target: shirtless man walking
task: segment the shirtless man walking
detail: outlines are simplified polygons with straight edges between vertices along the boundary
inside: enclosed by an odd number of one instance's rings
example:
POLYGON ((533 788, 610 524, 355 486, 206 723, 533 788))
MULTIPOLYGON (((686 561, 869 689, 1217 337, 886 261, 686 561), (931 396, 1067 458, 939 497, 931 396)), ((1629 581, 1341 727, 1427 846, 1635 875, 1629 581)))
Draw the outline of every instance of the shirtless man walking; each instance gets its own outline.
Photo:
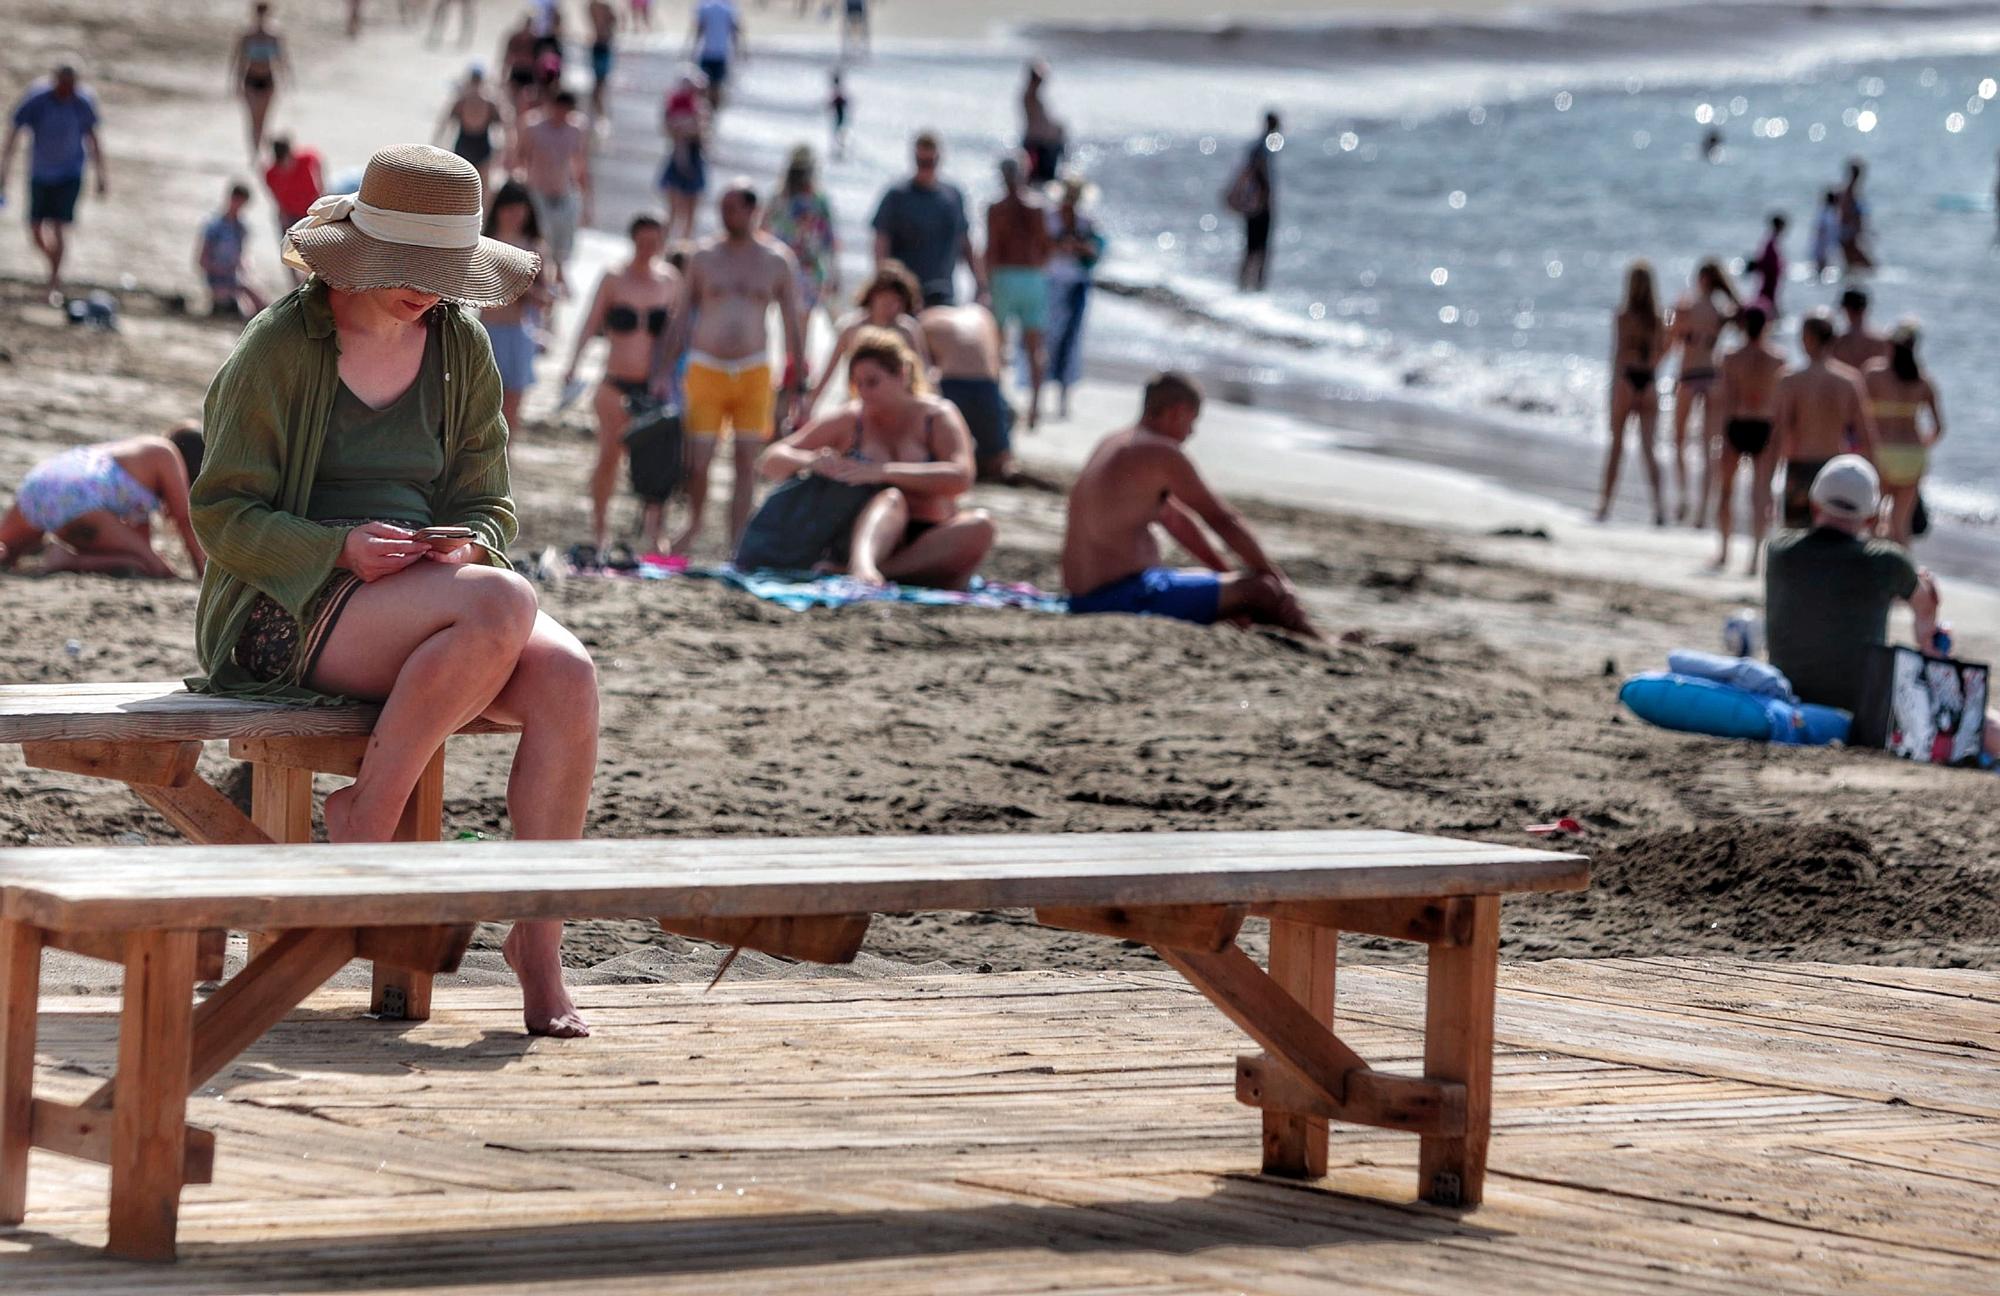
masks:
MULTIPOLYGON (((672 542, 671 554, 686 555, 701 533, 710 473, 718 439, 727 433, 733 442, 734 482, 728 541, 732 553, 752 510, 757 458, 774 434, 775 374, 784 371, 768 354, 768 313, 773 304, 779 309, 788 357, 798 357, 795 373, 805 375, 804 319, 798 299, 796 262, 786 246, 759 230, 760 197, 747 180, 739 179, 721 194, 718 207, 724 233, 704 243, 688 262, 684 302, 665 338, 655 381, 673 373, 684 349, 689 355, 683 386, 683 426, 687 441, 687 524, 672 542)), ((801 380, 793 394, 805 391, 801 380)))
POLYGON ((590 222, 592 185, 589 158, 589 131, 579 119, 574 92, 559 90, 550 105, 529 114, 516 133, 517 162, 523 173, 543 236, 547 240, 558 286, 567 287, 566 266, 572 252, 579 223, 590 222))
POLYGON ((1677 498, 1676 518, 1684 523, 1690 520, 1690 495, 1687 464, 1688 427, 1698 404, 1701 409, 1696 445, 1700 457, 1701 499, 1691 518, 1697 527, 1705 523, 1712 494, 1716 452, 1714 432, 1717 423, 1711 393, 1716 381, 1716 352, 1723 330, 1739 303, 1719 263, 1710 258, 1699 265, 1692 291, 1678 303, 1673 313, 1668 346, 1679 351, 1679 367, 1675 387, 1672 462, 1677 498), (1727 312, 1718 302, 1718 297, 1727 303, 1727 312))
POLYGON ((1717 524, 1721 545, 1713 569, 1726 570, 1734 523, 1734 486, 1740 464, 1746 460, 1751 464, 1750 503, 1753 550, 1745 574, 1755 574, 1772 513, 1772 484, 1777 448, 1773 435, 1773 411, 1778 384, 1787 366, 1783 354, 1764 337, 1768 318, 1760 306, 1744 308, 1736 320, 1746 342, 1721 360, 1715 399, 1722 430, 1716 469, 1717 524))
POLYGON ((1775 433, 1785 466, 1783 526, 1802 529, 1811 526, 1810 486, 1819 471, 1831 458, 1852 451, 1873 462, 1875 456, 1876 432, 1860 375, 1831 358, 1830 349, 1834 334, 1830 316, 1822 309, 1810 314, 1801 324, 1801 342, 1807 363, 1779 379, 1774 404, 1775 433))
POLYGON ((1010 324, 1017 326, 1031 381, 1026 425, 1031 432, 1038 426, 1040 394, 1044 379, 1043 339, 1047 324, 1048 304, 1047 263, 1053 247, 1046 204, 1025 183, 1020 159, 1008 156, 998 164, 1005 195, 988 208, 986 260, 993 313, 1004 335, 1010 324))
POLYGON ((1306 617, 1292 585, 1264 551, 1239 514, 1212 493, 1183 448, 1199 417, 1202 393, 1192 378, 1166 371, 1147 383, 1139 424, 1101 440, 1071 489, 1062 559, 1063 575, 1073 613, 1117 612, 1166 616, 1205 625, 1221 620, 1239 620, 1278 626, 1312 639, 1323 638, 1306 617), (1163 566, 1155 522, 1206 568, 1176 569, 1163 566), (1203 524, 1245 564, 1234 571, 1203 524))
POLYGON ((917 318, 938 380, 938 394, 958 408, 973 438, 978 480, 1010 481, 1015 476, 1010 437, 1015 415, 1001 389, 1003 338, 992 312, 979 304, 939 306, 927 308, 917 318))
POLYGON ((1888 358, 1891 348, 1890 339, 1870 328, 1866 317, 1870 301, 1868 294, 1863 289, 1851 287, 1842 292, 1839 303, 1844 326, 1829 348, 1829 358, 1858 372, 1864 371, 1873 360, 1888 358))

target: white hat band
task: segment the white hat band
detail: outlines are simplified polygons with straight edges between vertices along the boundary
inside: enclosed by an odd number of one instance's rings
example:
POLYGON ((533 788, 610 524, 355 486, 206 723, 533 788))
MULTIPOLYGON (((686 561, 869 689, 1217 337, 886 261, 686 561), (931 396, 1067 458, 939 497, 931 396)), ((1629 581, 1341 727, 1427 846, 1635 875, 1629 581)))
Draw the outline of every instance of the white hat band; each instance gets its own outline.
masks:
POLYGON ((293 229, 304 230, 348 220, 362 233, 383 242, 442 249, 463 249, 478 246, 482 220, 480 213, 434 215, 399 211, 377 207, 362 201, 357 194, 325 195, 314 202, 306 215, 293 229))

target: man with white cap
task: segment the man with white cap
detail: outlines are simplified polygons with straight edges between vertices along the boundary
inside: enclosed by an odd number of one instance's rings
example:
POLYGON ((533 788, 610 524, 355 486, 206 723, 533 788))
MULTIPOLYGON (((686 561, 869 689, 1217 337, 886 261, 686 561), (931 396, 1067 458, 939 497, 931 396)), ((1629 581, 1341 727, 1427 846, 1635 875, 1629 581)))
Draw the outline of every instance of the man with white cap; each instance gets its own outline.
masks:
POLYGON ((1801 700, 1857 710, 1870 650, 1887 642, 1888 618, 1894 601, 1906 601, 1914 612, 1917 643, 1928 646, 1935 631, 1939 597, 1936 581, 1897 544, 1868 537, 1880 507, 1879 479, 1875 470, 1862 456, 1847 454, 1832 458, 1813 479, 1809 492, 1812 528, 1781 532, 1770 542, 1766 565, 1766 613, 1770 661, 1788 676, 1801 700))

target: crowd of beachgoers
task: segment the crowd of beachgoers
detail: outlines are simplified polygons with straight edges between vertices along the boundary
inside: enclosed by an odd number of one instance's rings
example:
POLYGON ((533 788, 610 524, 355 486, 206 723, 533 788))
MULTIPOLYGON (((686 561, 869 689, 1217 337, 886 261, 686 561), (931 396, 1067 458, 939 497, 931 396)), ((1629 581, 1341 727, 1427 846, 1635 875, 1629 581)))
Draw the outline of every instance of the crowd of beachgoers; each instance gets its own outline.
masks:
MULTIPOLYGON (((910 140, 911 174, 883 191, 871 220, 870 269, 849 306, 842 302, 841 251, 811 146, 800 145, 775 188, 721 173, 715 162, 748 42, 736 0, 701 0, 658 121, 665 138, 657 208, 620 214, 630 253, 589 287, 574 273, 579 230, 600 225, 591 162, 610 134, 605 94, 625 34, 652 25, 651 5, 535 0, 505 32, 493 74, 474 64, 445 105, 431 144, 389 144, 375 152, 353 193, 334 192, 305 131, 267 132, 293 67, 270 4, 256 3, 230 54, 248 145, 274 216, 290 286, 251 282, 251 181, 234 182, 193 241, 212 313, 246 321, 197 421, 66 450, 27 471, 0 526, 0 566, 158 577, 177 574, 153 543, 156 516, 173 526, 201 588, 195 636, 203 689, 299 703, 334 695, 383 701, 379 738, 357 782, 328 799, 329 840, 385 840, 442 737, 482 714, 520 726, 511 826, 522 837, 580 837, 591 798, 597 736, 596 664, 516 568, 508 441, 567 310, 578 320, 561 378, 563 404, 589 393, 597 450, 586 482, 591 534, 568 551, 571 570, 685 565, 707 533, 710 478, 722 456, 732 498, 718 529, 738 568, 957 590, 974 587, 1003 533, 991 510, 967 504, 974 485, 1043 487, 1015 458, 1015 433, 1063 416, 1081 372, 1091 272, 1104 250, 1087 177, 1064 165, 1067 127, 1050 103, 1048 66, 1024 68, 1017 147, 994 159, 1001 195, 975 217, 932 131, 910 140), (613 537, 613 503, 627 480, 643 503, 637 537, 613 537), (815 313, 825 314, 833 345, 816 359, 808 342, 815 313), (577 377, 602 342, 602 376, 591 388, 577 377)), ((1626 424, 1636 421, 1656 520, 1666 523, 1668 486, 1653 450, 1664 364, 1678 357, 1671 480, 1681 521, 1715 519, 1728 562, 1740 469, 1750 467, 1751 565, 1764 564, 1769 654, 1802 700, 1857 709, 1866 656, 1886 641, 1892 604, 1908 603, 1922 648, 1943 647, 1938 582, 1909 558, 1925 457, 1943 427, 1910 325, 1877 335, 1859 286, 1844 299, 1845 329, 1816 313, 1801 325, 1805 362, 1794 368, 1766 339, 1784 279, 1777 217, 1748 302, 1715 262, 1670 312, 1641 262, 1615 315, 1610 444, 1600 516, 1615 498, 1626 424)), ((1244 515, 1212 490, 1185 449, 1204 408, 1200 383, 1167 369, 1133 393, 1131 426, 1107 433, 1069 485, 1060 566, 1068 610, 1259 625, 1321 641, 1295 587, 1244 515), (1193 561, 1170 563, 1160 532, 1193 561)), ((88 319, 98 303, 67 296, 62 269, 85 187, 114 202, 97 133, 99 107, 77 66, 61 65, 18 98, 0 165, 0 194, 26 136, 27 219, 52 303, 88 319)), ((1277 111, 1250 104, 1260 119, 1220 200, 1243 221, 1242 291, 1269 284, 1283 127, 1277 111)), ((558 924, 522 924, 508 942, 533 1030, 583 1031, 561 984, 558 924)), ((1827 197, 1815 257, 1858 275, 1869 263, 1861 163, 1827 197)), ((839 68, 868 54, 869 5, 846 0, 826 95, 829 148, 849 146, 850 100, 839 68)), ((470 4, 404 5, 414 39, 472 38, 470 4)), ((355 0, 349 31, 372 19, 355 0)))

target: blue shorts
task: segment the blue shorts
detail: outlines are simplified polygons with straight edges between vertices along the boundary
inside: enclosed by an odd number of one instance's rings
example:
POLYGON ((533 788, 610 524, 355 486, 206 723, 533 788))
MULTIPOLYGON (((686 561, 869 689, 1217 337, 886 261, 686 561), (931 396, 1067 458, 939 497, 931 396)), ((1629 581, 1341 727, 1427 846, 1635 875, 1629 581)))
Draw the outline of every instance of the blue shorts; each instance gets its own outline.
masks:
POLYGON ((660 188, 665 191, 694 195, 701 195, 707 189, 707 171, 702 149, 699 143, 691 143, 683 150, 677 149, 670 152, 660 176, 660 188))
POLYGON ((700 60, 698 65, 711 87, 720 88, 727 80, 730 66, 728 59, 717 59, 705 58, 700 60))
POLYGON ((1009 452, 1015 415, 1005 399, 998 383, 990 379, 946 377, 939 382, 939 394, 959 410, 974 440, 976 459, 982 463, 997 459, 1009 452))
POLYGON ((504 392, 526 391, 534 385, 535 339, 522 323, 488 323, 484 325, 489 336, 504 392))
POLYGON ((991 310, 1004 331, 1010 320, 1018 322, 1023 330, 1038 332, 1046 330, 1049 306, 1047 276, 1045 269, 1026 267, 1004 267, 994 269, 990 276, 991 310))
POLYGON ((1221 585, 1220 576, 1213 571, 1176 569, 1152 567, 1082 595, 1071 595, 1068 610, 1078 614, 1115 613, 1163 616, 1203 625, 1213 624, 1218 619, 1221 585))
POLYGON ((31 180, 28 219, 31 223, 52 222, 63 224, 73 223, 83 181, 80 175, 74 178, 55 181, 31 180))

